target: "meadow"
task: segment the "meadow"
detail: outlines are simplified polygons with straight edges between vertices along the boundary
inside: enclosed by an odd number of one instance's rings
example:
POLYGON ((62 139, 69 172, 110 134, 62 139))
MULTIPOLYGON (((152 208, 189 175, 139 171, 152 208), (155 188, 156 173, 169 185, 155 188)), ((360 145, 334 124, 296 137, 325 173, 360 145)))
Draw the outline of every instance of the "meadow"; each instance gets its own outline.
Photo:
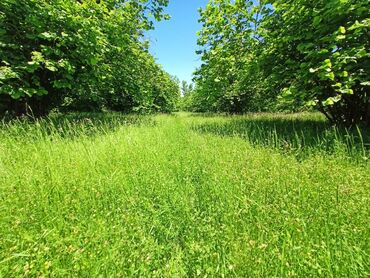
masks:
POLYGON ((55 115, 44 119, 3 121, 0 128, 0 277, 370 277, 370 131, 359 128, 346 129, 333 127, 318 113, 291 114, 254 114, 238 116, 180 113, 169 115, 142 116, 108 113, 104 114, 83 114, 55 115))

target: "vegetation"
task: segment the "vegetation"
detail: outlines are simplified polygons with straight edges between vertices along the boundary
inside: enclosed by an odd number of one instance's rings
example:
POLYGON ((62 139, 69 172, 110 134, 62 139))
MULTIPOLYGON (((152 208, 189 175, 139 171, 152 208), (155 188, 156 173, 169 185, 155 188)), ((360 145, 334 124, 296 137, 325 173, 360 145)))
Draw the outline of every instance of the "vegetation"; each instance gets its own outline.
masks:
POLYGON ((203 63, 196 74, 196 93, 189 108, 194 111, 219 111, 239 113, 249 111, 270 111, 277 110, 296 111, 306 106, 318 108, 332 122, 350 125, 361 122, 370 126, 370 50, 369 37, 370 31, 369 4, 368 0, 322 0, 318 1, 300 0, 235 1, 227 0, 211 0, 205 9, 200 11, 203 28, 199 34, 198 44, 202 47, 200 51, 203 63))
POLYGON ((149 12, 156 20, 169 17, 163 13, 163 6, 167 5, 168 0, 144 1, 118 1, 108 0, 102 1, 84 0, 80 1, 70 0, 4 0, 0 4, 0 113, 44 115, 54 108, 64 111, 72 110, 79 111, 98 111, 104 109, 127 112, 134 111, 156 111, 167 112, 173 110, 179 96, 179 87, 169 75, 159 66, 148 52, 148 44, 143 38, 143 32, 153 27, 149 12))
POLYGON ((52 117, 32 122, 18 120, 1 124, 0 135, 0 235, 0 277, 64 276, 89 277, 93 276, 118 277, 140 276, 169 277, 291 277, 366 277, 370 275, 369 214, 370 183, 369 150, 370 136, 360 131, 350 133, 333 128, 318 114, 279 115, 268 114, 233 117, 181 114, 170 116, 123 116, 119 114, 72 114, 52 117))
POLYGON ((369 0, 211 0, 200 13, 201 30, 198 39, 202 64, 195 74, 193 85, 166 73, 150 53, 145 33, 153 28, 153 21, 169 19, 164 10, 169 0, 1 0, 0 8, 0 277, 370 277, 370 163, 370 36, 369 0))

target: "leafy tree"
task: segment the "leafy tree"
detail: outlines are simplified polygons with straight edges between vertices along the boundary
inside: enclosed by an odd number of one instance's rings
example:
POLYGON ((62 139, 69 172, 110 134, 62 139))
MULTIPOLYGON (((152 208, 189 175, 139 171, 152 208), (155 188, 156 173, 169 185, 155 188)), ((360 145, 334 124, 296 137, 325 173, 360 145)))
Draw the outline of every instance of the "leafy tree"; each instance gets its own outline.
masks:
POLYGON ((205 9, 200 11, 203 28, 199 34, 198 42, 203 63, 196 73, 197 87, 194 106, 213 111, 238 112, 283 109, 296 110, 302 107, 315 107, 325 114, 332 122, 350 124, 361 122, 370 125, 370 97, 369 28, 370 20, 369 15, 370 5, 367 0, 320 0, 316 1, 300 0, 233 1, 229 0, 211 0, 205 9))
POLYGON ((181 92, 182 96, 184 96, 188 95, 192 93, 194 88, 193 89, 193 84, 191 83, 188 84, 188 82, 184 80, 181 83, 181 92))
POLYGON ((265 32, 270 34, 266 37, 268 49, 268 54, 264 55, 265 68, 274 67, 274 77, 284 85, 281 91, 283 98, 296 100, 304 104, 315 106, 321 111, 333 122, 351 124, 365 121, 370 126, 370 97, 369 93, 370 69, 370 53, 369 34, 370 20, 369 15, 370 5, 367 0, 359 0, 341 1, 337 0, 315 1, 300 0, 302 1, 271 1, 274 8, 273 16, 266 17, 264 24, 265 32))
POLYGON ((168 0, 145 1, 133 0, 128 1, 107 0, 103 1, 83 0, 3 0, 0 4, 0 109, 22 115, 30 110, 36 115, 44 115, 53 108, 81 110, 99 110, 105 108, 123 111, 144 110, 167 110, 174 105, 162 100, 160 109, 155 103, 157 99, 166 95, 165 100, 172 100, 173 96, 178 93, 173 82, 168 76, 155 62, 153 58, 148 52, 148 44, 143 38, 143 32, 152 28, 152 17, 158 20, 169 18, 163 11, 163 7, 168 4, 168 0), (164 84, 159 91, 157 84, 164 84))
POLYGON ((203 28, 199 33, 198 43, 202 48, 198 53, 202 55, 203 65, 195 72, 195 80, 197 84, 197 95, 194 99, 199 103, 194 105, 202 110, 206 109, 212 111, 224 111, 238 113, 256 109, 258 105, 255 105, 258 95, 256 92, 256 87, 261 86, 259 82, 261 78, 256 74, 251 78, 250 72, 256 71, 255 52, 260 42, 254 34, 259 23, 260 18, 258 15, 262 6, 254 6, 253 1, 242 1, 212 0, 204 10, 200 10, 201 16, 200 20, 203 24, 203 28))

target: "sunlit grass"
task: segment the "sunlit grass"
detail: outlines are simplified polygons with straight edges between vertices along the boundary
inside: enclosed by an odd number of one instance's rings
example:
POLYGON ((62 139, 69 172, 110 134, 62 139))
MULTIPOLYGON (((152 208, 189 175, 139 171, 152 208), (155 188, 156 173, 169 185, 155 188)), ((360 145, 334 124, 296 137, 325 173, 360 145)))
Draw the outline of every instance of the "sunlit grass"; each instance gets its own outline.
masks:
POLYGON ((370 139, 362 129, 344 130, 333 128, 318 114, 289 115, 209 116, 181 114, 170 116, 123 116, 115 114, 55 116, 44 120, 3 122, 0 133, 0 277, 20 276, 93 277, 231 277, 365 277, 370 275, 370 223, 370 173, 368 144, 370 139))

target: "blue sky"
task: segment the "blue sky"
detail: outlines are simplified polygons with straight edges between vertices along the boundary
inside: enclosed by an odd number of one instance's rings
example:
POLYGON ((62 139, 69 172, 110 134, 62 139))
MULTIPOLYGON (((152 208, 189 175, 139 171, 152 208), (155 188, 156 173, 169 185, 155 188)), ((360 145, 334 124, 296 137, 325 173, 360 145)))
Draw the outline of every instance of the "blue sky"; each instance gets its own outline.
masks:
POLYGON ((197 39, 196 32, 200 30, 201 26, 198 22, 199 15, 198 10, 199 7, 204 7, 208 1, 206 0, 170 0, 170 4, 165 11, 171 15, 171 19, 167 21, 155 22, 155 31, 150 31, 147 35, 151 43, 150 52, 157 58, 157 62, 162 65, 167 72, 178 77, 181 80, 191 81, 193 71, 200 65, 200 57, 194 53, 197 49, 196 41, 197 39))

